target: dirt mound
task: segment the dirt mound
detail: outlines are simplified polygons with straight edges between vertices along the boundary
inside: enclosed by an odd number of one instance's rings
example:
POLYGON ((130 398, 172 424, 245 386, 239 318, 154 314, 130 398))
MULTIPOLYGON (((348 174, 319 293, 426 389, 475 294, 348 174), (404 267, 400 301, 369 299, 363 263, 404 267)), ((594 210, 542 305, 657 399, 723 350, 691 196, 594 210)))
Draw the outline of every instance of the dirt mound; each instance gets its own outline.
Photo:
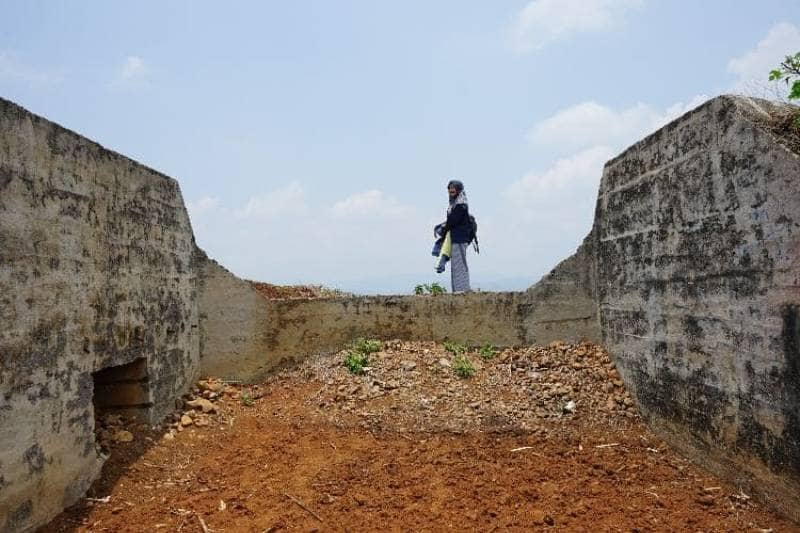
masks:
POLYGON ((369 366, 363 376, 351 374, 341 363, 349 350, 342 351, 334 357, 318 356, 309 358, 299 367, 287 370, 271 378, 266 384, 288 381, 299 382, 311 375, 322 384, 308 401, 309 417, 341 426, 359 425, 372 430, 407 431, 448 431, 453 432, 501 430, 544 433, 567 427, 576 420, 584 420, 588 424, 600 423, 606 428, 618 426, 637 416, 634 404, 605 351, 590 344, 572 345, 555 343, 548 347, 533 347, 495 352, 491 347, 484 348, 484 354, 458 345, 448 345, 450 351, 435 343, 413 343, 391 341, 380 351, 369 356, 369 366), (475 370, 474 376, 467 379, 457 376, 457 362, 460 357, 475 370))
POLYGON ((238 387, 211 380, 202 381, 163 428, 134 430, 134 440, 115 441, 101 477, 82 501, 45 527, 43 531, 406 531, 470 530, 653 531, 720 531, 797 530, 793 525, 764 510, 746 495, 684 461, 645 429, 604 351, 592 345, 556 345, 492 352, 462 351, 464 347, 394 341, 371 355, 362 374, 351 374, 342 364, 346 353, 311 358, 257 386, 238 387), (181 423, 186 416, 203 416, 207 424, 181 423), (463 372, 467 360, 475 373, 463 372))
POLYGON ((305 285, 294 285, 286 286, 276 285, 264 282, 250 281, 251 284, 260 294, 269 299, 313 299, 326 298, 345 295, 340 291, 321 286, 305 285))

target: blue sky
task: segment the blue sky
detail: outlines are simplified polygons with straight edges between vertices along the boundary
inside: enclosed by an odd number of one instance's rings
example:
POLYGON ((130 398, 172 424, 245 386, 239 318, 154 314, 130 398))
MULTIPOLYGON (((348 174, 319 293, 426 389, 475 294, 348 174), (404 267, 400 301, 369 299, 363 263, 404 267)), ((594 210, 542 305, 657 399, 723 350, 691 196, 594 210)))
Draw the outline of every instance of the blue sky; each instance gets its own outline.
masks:
POLYGON ((488 289, 521 288, 532 283, 575 249, 590 228, 603 162, 639 138, 711 96, 732 91, 774 97, 765 75, 786 53, 800 51, 800 3, 795 0, 583 0, 390 2, 329 0, 282 2, 5 2, 0 27, 0 95, 179 180, 199 245, 238 275, 278 283, 316 283, 365 292, 408 292, 415 282, 438 281, 429 252, 431 226, 443 217, 447 179, 463 179, 480 226, 482 254, 470 256, 474 285, 488 289))

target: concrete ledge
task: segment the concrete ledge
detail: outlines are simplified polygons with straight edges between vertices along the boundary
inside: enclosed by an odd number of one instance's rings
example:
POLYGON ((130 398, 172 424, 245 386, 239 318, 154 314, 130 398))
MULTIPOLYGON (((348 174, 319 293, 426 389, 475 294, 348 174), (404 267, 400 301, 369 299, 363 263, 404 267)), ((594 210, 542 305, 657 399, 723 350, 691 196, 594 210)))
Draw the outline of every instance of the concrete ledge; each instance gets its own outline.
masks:
POLYGON ((554 340, 598 342, 600 336, 596 310, 590 287, 577 284, 577 272, 591 270, 582 249, 577 255, 561 264, 533 290, 525 292, 450 294, 435 296, 364 296, 306 300, 268 300, 256 292, 248 282, 238 278, 213 261, 206 259, 202 268, 200 297, 201 369, 202 374, 250 382, 257 381, 277 366, 315 353, 336 351, 357 337, 416 340, 451 340, 476 344, 491 343, 497 346, 506 346, 550 342, 554 340))

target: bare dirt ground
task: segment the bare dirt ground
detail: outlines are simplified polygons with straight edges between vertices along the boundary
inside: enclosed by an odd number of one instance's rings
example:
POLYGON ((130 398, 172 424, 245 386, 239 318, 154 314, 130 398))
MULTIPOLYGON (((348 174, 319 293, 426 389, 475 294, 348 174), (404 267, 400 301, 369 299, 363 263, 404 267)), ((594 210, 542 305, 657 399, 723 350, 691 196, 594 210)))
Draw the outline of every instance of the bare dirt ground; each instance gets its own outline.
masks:
POLYGON ((562 345, 506 350, 484 360, 477 351, 465 354, 476 370, 470 379, 455 374, 455 358, 438 344, 392 342, 370 356, 365 374, 352 375, 341 364, 346 353, 313 357, 257 386, 242 388, 212 380, 202 381, 172 423, 157 430, 107 416, 98 432, 99 444, 110 450, 110 458, 88 496, 41 531, 175 531, 198 532, 362 531, 800 531, 741 492, 684 461, 645 429, 606 354, 593 345, 562 345))

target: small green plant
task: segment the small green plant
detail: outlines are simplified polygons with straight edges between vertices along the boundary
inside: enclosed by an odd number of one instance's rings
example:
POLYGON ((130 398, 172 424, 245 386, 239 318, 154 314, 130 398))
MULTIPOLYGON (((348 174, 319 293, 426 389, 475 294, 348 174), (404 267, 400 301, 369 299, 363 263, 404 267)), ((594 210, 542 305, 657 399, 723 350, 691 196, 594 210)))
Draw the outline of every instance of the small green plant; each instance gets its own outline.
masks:
POLYGON ((253 405, 254 405, 254 400, 251 395, 247 391, 243 391, 240 396, 240 401, 242 405, 249 407, 253 405))
POLYGON ((419 295, 429 294, 434 296, 444 294, 447 292, 443 286, 438 283, 433 283, 429 284, 419 284, 415 286, 414 290, 414 294, 419 295))
POLYGON ((429 285, 428 286, 428 292, 432 295, 439 295, 444 294, 447 292, 445 288, 441 285, 438 283, 433 283, 429 285))
POLYGON ((467 347, 462 343, 455 342, 445 341, 443 345, 445 350, 455 356, 459 356, 467 351, 467 347))
POLYGON ((469 359, 465 356, 459 355, 454 358, 453 363, 453 368, 456 375, 461 378, 466 379, 471 377, 475 374, 476 370, 469 359))
POLYGON ((380 351, 382 347, 382 343, 378 340, 370 339, 358 338, 353 342, 352 349, 357 352, 361 354, 368 355, 380 351))
POLYGON ((482 359, 487 360, 491 359, 497 354, 497 350, 491 343, 487 343, 478 350, 482 359))
MULTIPOLYGON (((770 70, 769 81, 785 81, 789 89, 788 100, 800 99, 800 51, 792 55, 786 56, 784 60, 777 69, 770 70)), ((793 126, 800 129, 800 113, 796 113, 793 122, 793 126)))
POLYGON ((358 375, 363 374, 369 363, 368 355, 359 352, 351 351, 345 357, 343 365, 353 374, 358 375))
POLYGON ((778 68, 770 71, 769 78, 770 81, 785 81, 788 87, 790 84, 790 92, 788 96, 789 100, 796 99, 800 99, 800 51, 792 55, 786 56, 784 60, 778 68))

